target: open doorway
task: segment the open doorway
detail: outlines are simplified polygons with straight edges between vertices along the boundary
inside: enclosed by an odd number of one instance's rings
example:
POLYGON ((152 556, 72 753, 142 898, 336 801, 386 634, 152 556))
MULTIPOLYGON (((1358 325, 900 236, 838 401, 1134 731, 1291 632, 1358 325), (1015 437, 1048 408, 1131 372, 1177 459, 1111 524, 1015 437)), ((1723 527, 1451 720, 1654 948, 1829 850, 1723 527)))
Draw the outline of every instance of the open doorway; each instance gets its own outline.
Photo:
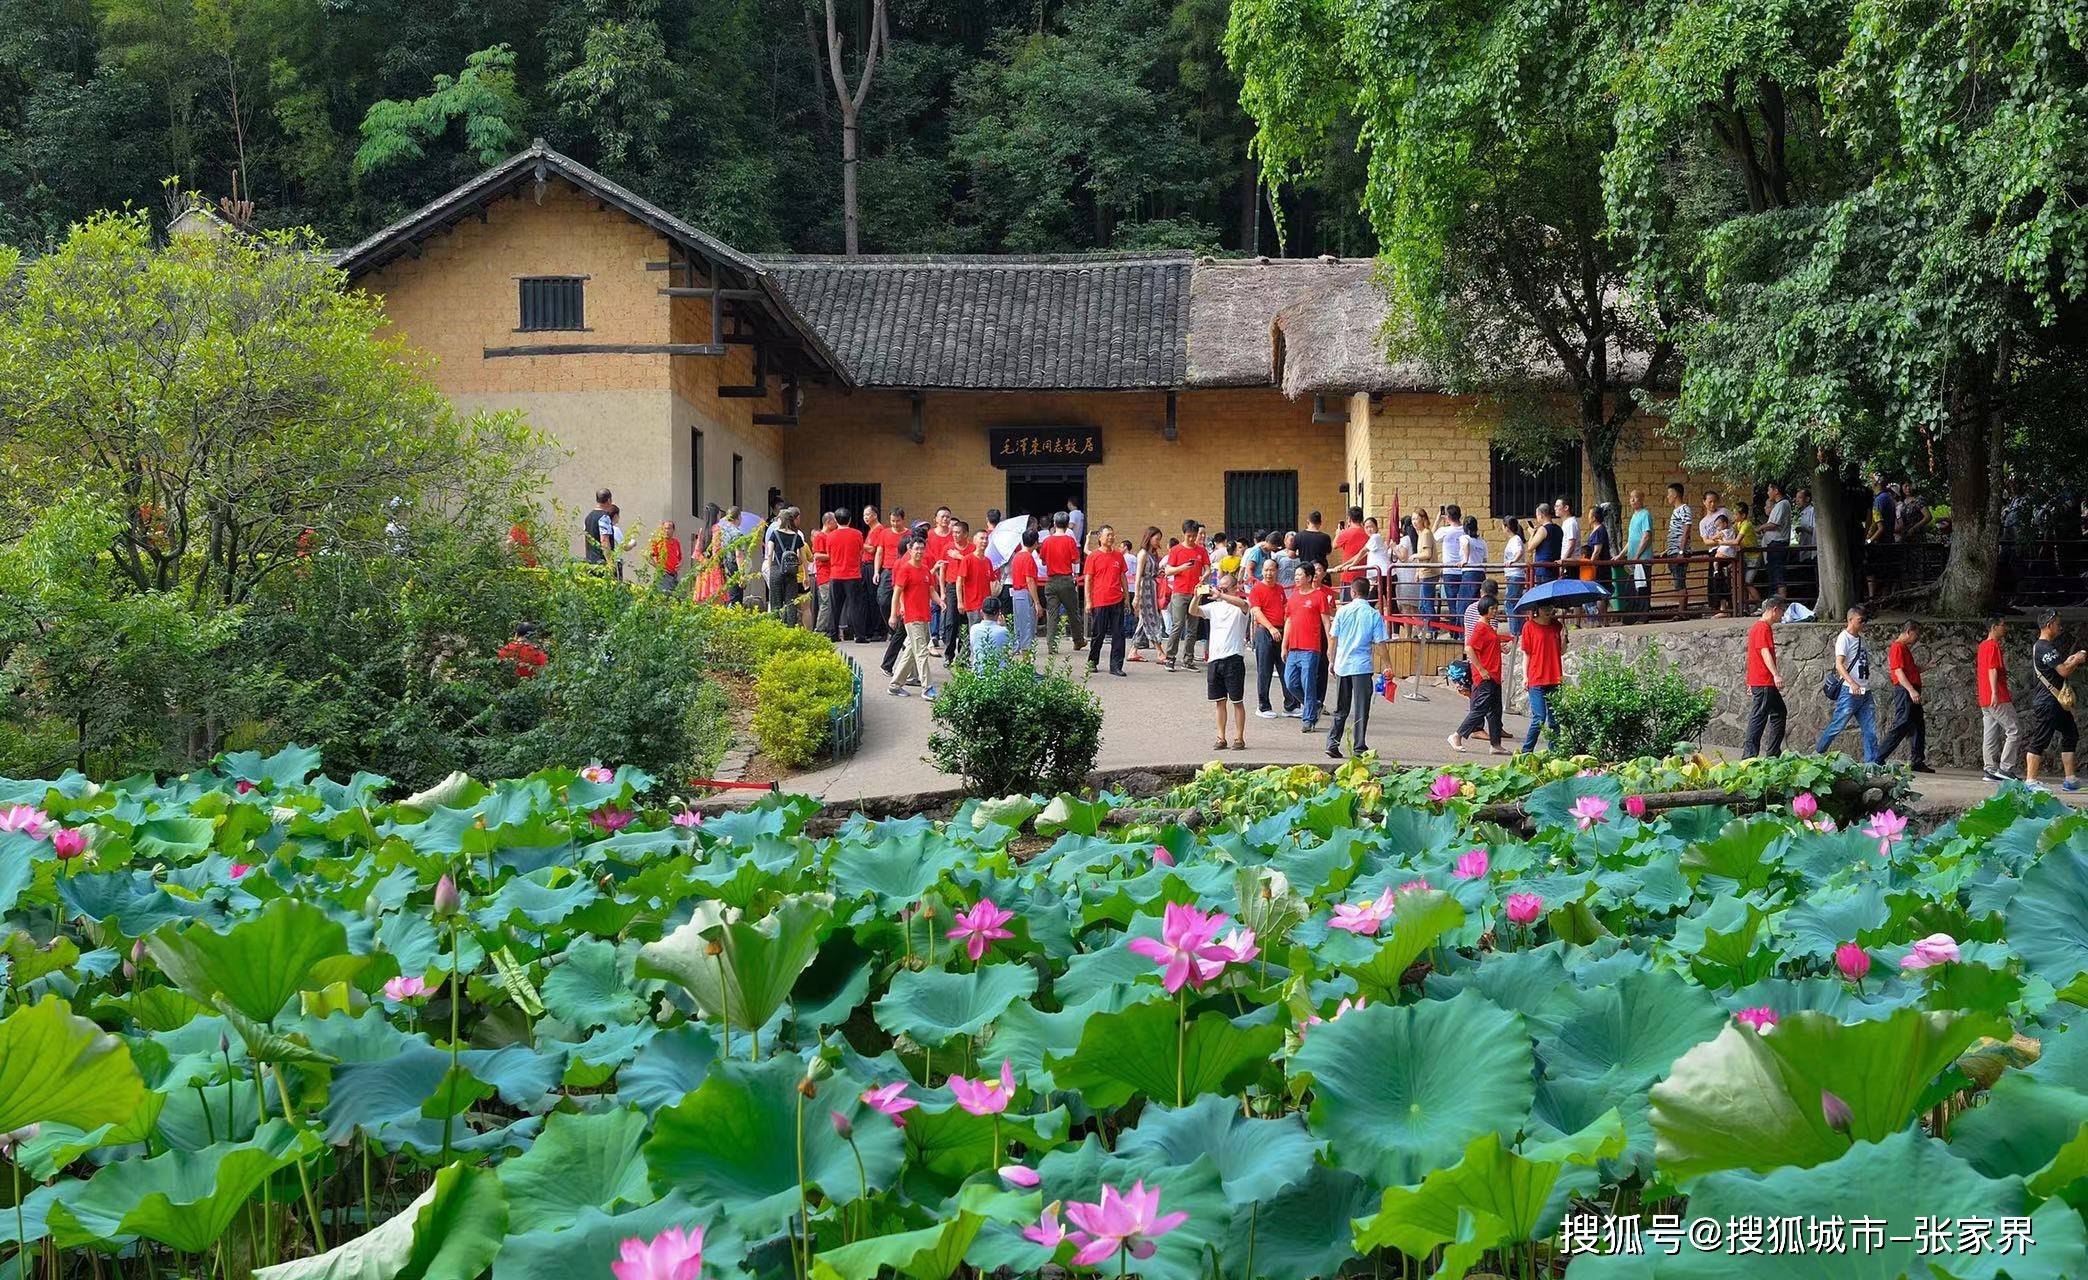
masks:
POLYGON ((1085 512, 1087 468, 1083 467, 1055 468, 1010 467, 1007 471, 1007 494, 1004 512, 1009 517, 1026 514, 1037 518, 1039 525, 1048 524, 1053 513, 1065 510, 1066 500, 1072 497, 1085 512))

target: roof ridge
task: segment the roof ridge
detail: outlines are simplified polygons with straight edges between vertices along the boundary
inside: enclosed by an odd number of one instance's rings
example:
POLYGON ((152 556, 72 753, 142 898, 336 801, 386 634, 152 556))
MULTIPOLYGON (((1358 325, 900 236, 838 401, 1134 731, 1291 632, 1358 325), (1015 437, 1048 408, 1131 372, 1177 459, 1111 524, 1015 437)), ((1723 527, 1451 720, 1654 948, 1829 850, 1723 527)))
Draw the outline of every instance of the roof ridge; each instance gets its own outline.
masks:
POLYGON ((894 269, 923 268, 1020 269, 1114 266, 1172 265, 1195 266, 1195 256, 1188 250, 1158 250, 1154 251, 1101 251, 1089 253, 1033 254, 765 254, 756 257, 764 266, 785 269, 802 266, 826 269, 894 269))

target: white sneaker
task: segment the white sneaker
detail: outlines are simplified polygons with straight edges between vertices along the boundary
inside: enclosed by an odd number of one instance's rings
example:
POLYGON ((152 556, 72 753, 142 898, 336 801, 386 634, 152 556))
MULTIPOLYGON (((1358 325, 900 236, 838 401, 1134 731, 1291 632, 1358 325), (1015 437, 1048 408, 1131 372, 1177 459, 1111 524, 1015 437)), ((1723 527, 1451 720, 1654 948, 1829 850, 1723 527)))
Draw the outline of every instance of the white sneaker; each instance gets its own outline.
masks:
POLYGON ((1258 710, 1254 713, 1258 718, 1271 719, 1282 718, 1281 713, 1271 709, 1269 710, 1258 710))
POLYGON ((1285 718, 1300 718, 1302 709, 1294 708, 1285 711, 1281 714, 1285 718))

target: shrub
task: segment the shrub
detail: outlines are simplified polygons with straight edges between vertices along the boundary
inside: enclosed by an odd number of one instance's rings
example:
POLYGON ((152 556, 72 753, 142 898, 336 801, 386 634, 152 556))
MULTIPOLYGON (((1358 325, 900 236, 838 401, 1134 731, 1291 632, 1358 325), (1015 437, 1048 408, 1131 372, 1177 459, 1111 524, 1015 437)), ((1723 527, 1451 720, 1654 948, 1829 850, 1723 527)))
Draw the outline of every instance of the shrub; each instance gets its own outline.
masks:
POLYGON ((758 744, 771 761, 788 768, 800 768, 816 759, 828 744, 832 711, 846 705, 854 693, 854 677, 848 662, 819 636, 824 648, 808 650, 789 645, 767 659, 756 678, 753 726, 758 744))
POLYGON ((1613 650, 1594 650, 1577 662, 1575 674, 1554 693, 1551 705, 1558 723, 1549 744, 1556 750, 1611 761, 1670 755, 1683 743, 1693 741, 1710 720, 1717 696, 1713 690, 1694 687, 1678 666, 1661 658, 1657 645, 1651 645, 1632 662, 1613 650))
POLYGON ((960 776, 973 795, 996 796, 1040 790, 1047 793, 1079 790, 1094 765, 1100 746, 1103 712, 1095 695, 1061 669, 1040 670, 1021 660, 992 662, 983 672, 959 667, 943 689, 931 715, 936 726, 929 738, 930 756, 940 770, 960 776))
POLYGON ((832 643, 819 633, 785 623, 758 610, 742 607, 699 605, 692 610, 703 626, 703 660, 710 669, 754 676, 762 671, 770 658, 778 654, 832 652, 832 643))

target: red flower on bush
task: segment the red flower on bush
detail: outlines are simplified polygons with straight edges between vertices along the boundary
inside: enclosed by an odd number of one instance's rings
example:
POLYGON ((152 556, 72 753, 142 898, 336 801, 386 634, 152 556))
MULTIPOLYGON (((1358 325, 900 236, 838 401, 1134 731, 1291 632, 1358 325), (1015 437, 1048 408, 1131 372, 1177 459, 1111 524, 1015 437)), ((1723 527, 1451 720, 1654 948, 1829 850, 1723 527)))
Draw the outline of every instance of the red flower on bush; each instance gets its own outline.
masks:
POLYGON ((530 678, 537 674, 548 663, 549 657, 545 650, 525 640, 515 639, 502 646, 497 652, 498 659, 511 664, 517 678, 530 678))

